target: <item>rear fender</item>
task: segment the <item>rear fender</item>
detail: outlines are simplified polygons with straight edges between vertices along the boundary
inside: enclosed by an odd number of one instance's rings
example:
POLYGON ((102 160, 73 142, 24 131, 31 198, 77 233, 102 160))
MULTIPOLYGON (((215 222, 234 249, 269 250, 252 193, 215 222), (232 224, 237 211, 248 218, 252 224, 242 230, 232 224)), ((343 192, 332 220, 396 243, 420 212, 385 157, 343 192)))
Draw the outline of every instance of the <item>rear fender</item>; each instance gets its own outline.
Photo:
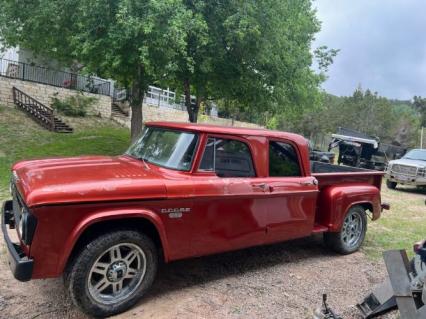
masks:
POLYGON ((166 262, 168 261, 169 251, 169 247, 164 225, 159 216, 150 210, 145 210, 127 209, 125 210, 118 210, 98 212, 95 214, 91 215, 79 222, 70 235, 64 247, 64 251, 59 260, 58 265, 58 273, 62 273, 74 247, 80 237, 88 227, 97 223, 117 219, 138 218, 145 219, 152 223, 156 228, 160 238, 163 250, 164 258, 166 262))
POLYGON ((331 186, 321 191, 319 198, 319 210, 318 223, 327 226, 331 232, 335 232, 340 231, 345 216, 350 208, 356 205, 361 205, 372 211, 372 220, 376 220, 380 217, 381 211, 381 202, 380 191, 377 187, 370 185, 339 185, 337 186, 331 186))

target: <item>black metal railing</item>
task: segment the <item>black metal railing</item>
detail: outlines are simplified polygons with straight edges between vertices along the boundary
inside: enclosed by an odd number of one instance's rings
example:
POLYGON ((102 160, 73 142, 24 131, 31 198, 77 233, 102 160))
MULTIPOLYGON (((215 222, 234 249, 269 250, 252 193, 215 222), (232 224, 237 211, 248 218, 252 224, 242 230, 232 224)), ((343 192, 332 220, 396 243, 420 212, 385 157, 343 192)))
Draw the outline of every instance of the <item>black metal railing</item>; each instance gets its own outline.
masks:
POLYGON ((80 75, 80 74, 57 70, 25 63, 4 59, 0 59, 0 76, 38 83, 75 90, 104 95, 110 95, 110 82, 96 77, 80 75))

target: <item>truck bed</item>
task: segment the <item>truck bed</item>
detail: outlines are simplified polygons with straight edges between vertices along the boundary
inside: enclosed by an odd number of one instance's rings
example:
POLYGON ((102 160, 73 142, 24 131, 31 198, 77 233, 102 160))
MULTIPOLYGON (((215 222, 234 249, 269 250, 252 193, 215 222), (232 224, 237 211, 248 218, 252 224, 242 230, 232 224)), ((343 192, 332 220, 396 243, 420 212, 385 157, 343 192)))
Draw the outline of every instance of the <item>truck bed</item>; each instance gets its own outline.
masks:
POLYGON ((319 188, 321 189, 327 186, 332 185, 352 183, 366 183, 375 186, 380 189, 381 185, 382 177, 384 173, 380 171, 366 169, 347 166, 340 165, 336 165, 325 163, 313 161, 311 163, 311 173, 318 181, 319 188))

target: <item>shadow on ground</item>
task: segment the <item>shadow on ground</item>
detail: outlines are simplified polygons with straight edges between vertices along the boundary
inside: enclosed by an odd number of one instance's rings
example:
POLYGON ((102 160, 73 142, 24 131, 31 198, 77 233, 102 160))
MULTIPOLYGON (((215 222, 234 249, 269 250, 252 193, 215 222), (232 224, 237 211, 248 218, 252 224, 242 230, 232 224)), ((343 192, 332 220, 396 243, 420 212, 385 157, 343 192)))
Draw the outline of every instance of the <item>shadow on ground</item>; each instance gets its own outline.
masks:
POLYGON ((142 303, 151 298, 155 298, 166 292, 205 284, 209 282, 232 276, 270 267, 280 264, 303 262, 306 259, 324 258, 325 257, 338 255, 325 248, 322 244, 322 236, 315 236, 272 245, 255 247, 246 249, 214 255, 173 262, 169 264, 164 264, 160 266, 157 278, 150 293, 140 302, 142 303))

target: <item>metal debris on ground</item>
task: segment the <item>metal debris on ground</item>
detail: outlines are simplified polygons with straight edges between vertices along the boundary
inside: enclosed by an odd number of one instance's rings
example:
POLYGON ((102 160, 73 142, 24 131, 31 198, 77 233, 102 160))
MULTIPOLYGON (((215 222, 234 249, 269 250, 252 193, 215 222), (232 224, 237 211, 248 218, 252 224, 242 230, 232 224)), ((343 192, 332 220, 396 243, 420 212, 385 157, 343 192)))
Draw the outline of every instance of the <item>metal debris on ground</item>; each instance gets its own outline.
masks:
POLYGON ((426 241, 415 244, 414 248, 416 255, 410 263, 405 250, 392 250, 384 253, 384 258, 389 277, 384 283, 380 285, 359 304, 357 306, 361 312, 364 319, 377 317, 379 315, 390 311, 396 308, 399 310, 401 319, 426 319, 426 241))
POLYGON ((327 295, 325 294, 323 294, 323 303, 321 308, 317 309, 314 313, 314 319, 344 319, 338 315, 328 306, 327 301, 327 295))

